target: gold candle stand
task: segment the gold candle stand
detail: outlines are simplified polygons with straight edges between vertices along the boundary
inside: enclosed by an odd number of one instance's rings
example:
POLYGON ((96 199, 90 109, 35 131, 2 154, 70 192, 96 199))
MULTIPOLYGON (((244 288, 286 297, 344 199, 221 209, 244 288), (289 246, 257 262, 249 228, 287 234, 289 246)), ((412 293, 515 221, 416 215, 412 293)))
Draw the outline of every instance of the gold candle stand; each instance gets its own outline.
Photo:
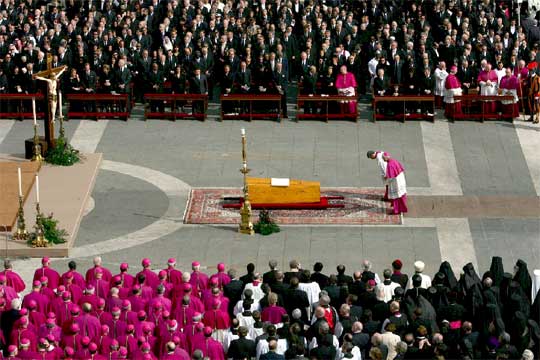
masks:
POLYGON ((33 142, 34 140, 33 154, 32 161, 36 161, 40 162, 44 160, 41 154, 41 146, 38 134, 37 128, 37 124, 35 124, 34 127, 34 135, 33 142))
POLYGON ((244 199, 243 204, 240 210, 241 220, 239 227, 239 233, 253 235, 254 233, 253 225, 251 221, 251 217, 252 213, 251 205, 249 199, 247 179, 247 174, 251 171, 247 166, 247 152, 246 137, 244 131, 242 134, 242 149, 243 167, 239 170, 243 175, 243 195, 244 199))
POLYGON ((39 203, 36 203, 36 211, 35 238, 32 242, 32 247, 48 247, 49 243, 47 239, 45 238, 42 220, 42 215, 40 211, 40 208, 39 203))
POLYGON ((17 218, 17 229, 15 233, 13 235, 13 239, 18 240, 27 240, 28 236, 28 234, 26 228, 24 215, 23 204, 23 197, 19 195, 19 206, 17 218))

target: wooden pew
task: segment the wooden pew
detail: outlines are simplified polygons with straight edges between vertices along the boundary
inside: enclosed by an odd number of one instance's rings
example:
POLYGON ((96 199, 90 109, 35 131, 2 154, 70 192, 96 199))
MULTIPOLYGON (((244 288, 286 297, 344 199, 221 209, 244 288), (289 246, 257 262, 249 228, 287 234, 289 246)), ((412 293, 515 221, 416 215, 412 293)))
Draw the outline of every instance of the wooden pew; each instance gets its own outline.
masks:
POLYGON ((225 119, 245 119, 251 121, 254 119, 263 119, 268 118, 275 119, 281 122, 282 115, 281 110, 281 95, 277 94, 222 94, 220 97, 221 108, 220 113, 221 114, 220 118, 221 122, 225 119), (244 113, 225 114, 223 110, 225 102, 233 102, 232 108, 239 107, 234 104, 241 102, 248 103, 249 111, 244 113), (269 102, 275 104, 274 108, 278 111, 274 112, 267 111, 253 113, 253 104, 256 102, 269 102))
MULTIPOLYGON (((500 95, 488 96, 473 94, 457 96, 453 99, 461 101, 461 114, 457 114, 449 120, 456 120, 463 119, 467 120, 472 119, 480 119, 482 122, 487 119, 492 119, 499 120, 504 118, 508 118, 508 116, 502 113, 501 104, 501 100, 509 101, 514 100, 513 96, 508 95, 504 96, 500 95), (486 112, 486 107, 484 106, 486 102, 497 102, 497 108, 495 113, 486 112)), ((511 115, 514 116, 509 120, 513 120, 514 117, 518 117, 520 113, 511 115)))
POLYGON ((393 119, 402 121, 416 119, 426 119, 434 121, 434 116, 429 116, 426 114, 420 113, 420 114, 411 111, 409 115, 407 115, 406 106, 407 102, 426 102, 432 104, 432 114, 435 114, 435 96, 413 95, 401 96, 374 96, 372 101, 373 107, 373 121, 376 121, 378 119, 393 119), (378 109, 377 104, 382 102, 395 103, 402 103, 402 112, 394 115, 390 115, 382 114, 378 113, 378 109))
POLYGON ((94 118, 97 120, 100 118, 120 118, 127 121, 130 115, 130 102, 128 94, 67 94, 66 96, 68 103, 68 110, 67 115, 68 119, 79 118, 94 118), (83 103, 94 102, 94 111, 85 111, 83 103), (74 102, 75 103, 82 107, 79 109, 73 109, 74 102))
POLYGON ((169 118, 172 120, 190 118, 199 119, 203 121, 206 120, 208 105, 208 95, 202 94, 164 94, 148 93, 144 95, 145 112, 144 115, 146 121, 149 118, 160 119, 169 118), (166 103, 163 105, 171 110, 160 112, 158 111, 152 112, 150 104, 153 101, 161 101, 166 103), (192 107, 192 113, 177 111, 177 102, 184 102, 192 107), (196 102, 203 102, 203 113, 195 113, 193 110, 193 104, 196 102))
POLYGON ((33 119, 32 104, 32 98, 35 98, 36 102, 36 118, 44 118, 44 111, 39 111, 39 106, 45 106, 44 97, 42 93, 30 94, 9 93, 11 94, 0 94, 0 119, 16 119, 21 121, 25 119, 33 119))
POLYGON ((337 108, 341 108, 341 101, 357 101, 357 97, 352 97, 337 95, 297 95, 297 115, 296 117, 297 121, 301 119, 321 119, 327 122, 329 119, 336 120, 350 119, 358 122, 358 113, 357 108, 354 113, 345 113, 341 112, 333 113, 329 112, 329 105, 334 102, 337 108), (324 108, 326 112, 322 113, 310 114, 300 113, 300 108, 307 102, 311 102, 322 105, 317 108, 324 108))

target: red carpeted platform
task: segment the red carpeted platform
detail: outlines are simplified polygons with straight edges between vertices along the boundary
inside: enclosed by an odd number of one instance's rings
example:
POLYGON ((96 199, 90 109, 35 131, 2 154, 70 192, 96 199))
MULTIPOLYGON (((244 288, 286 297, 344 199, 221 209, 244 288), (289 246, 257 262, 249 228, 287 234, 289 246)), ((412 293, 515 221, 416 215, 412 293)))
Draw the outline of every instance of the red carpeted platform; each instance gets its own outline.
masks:
MULTIPOLYGON (((321 188, 321 197, 328 202, 325 206, 330 207, 325 209, 310 208, 286 209, 271 209, 271 216, 278 224, 319 225, 401 225, 401 217, 390 213, 391 208, 390 203, 382 201, 385 189, 373 188, 321 188)), ((195 224, 224 224, 237 225, 240 220, 239 209, 223 206, 231 198, 236 198, 236 205, 242 194, 241 189, 233 188, 192 188, 184 219, 184 223, 195 224)), ((253 221, 257 221, 259 210, 253 209, 253 221)))
MULTIPOLYGON (((275 210, 279 209, 286 210, 297 210, 301 209, 306 210, 321 210, 333 208, 342 208, 346 205, 332 202, 330 200, 343 200, 343 196, 322 196, 319 202, 301 203, 279 203, 265 204, 251 203, 252 209, 258 209, 275 210)), ((222 206, 229 209, 240 209, 243 204, 244 200, 241 196, 240 198, 224 198, 222 206)))

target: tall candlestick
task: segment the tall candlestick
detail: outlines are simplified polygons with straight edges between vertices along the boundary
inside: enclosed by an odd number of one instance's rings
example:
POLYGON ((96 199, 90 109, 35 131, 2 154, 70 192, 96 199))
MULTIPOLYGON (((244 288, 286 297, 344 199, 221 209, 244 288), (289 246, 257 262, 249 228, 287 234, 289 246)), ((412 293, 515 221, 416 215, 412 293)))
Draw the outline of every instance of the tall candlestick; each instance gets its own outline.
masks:
POLYGON ((243 127, 241 130, 241 135, 244 136, 245 134, 245 130, 243 127))
POLYGON ((20 197, 24 196, 22 194, 22 182, 21 169, 19 166, 18 171, 18 183, 19 195, 20 197))
POLYGON ((39 178, 37 174, 35 177, 36 187, 36 202, 39 203, 40 201, 39 183, 39 178))
POLYGON ((33 117, 34 125, 37 125, 37 120, 36 107, 35 98, 32 98, 32 103, 33 117))
POLYGON ((59 105, 58 103, 59 109, 59 116, 62 117, 62 95, 61 91, 58 92, 59 98, 59 105))

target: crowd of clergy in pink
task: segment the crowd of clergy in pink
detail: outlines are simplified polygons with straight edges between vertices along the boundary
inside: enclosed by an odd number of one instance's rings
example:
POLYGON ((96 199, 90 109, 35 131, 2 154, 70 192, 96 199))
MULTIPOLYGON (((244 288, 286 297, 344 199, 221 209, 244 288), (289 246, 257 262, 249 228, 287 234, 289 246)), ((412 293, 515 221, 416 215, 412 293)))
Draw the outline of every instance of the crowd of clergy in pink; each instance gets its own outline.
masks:
MULTIPOLYGON (((175 259, 169 259, 167 268, 156 273, 150 269, 151 263, 149 259, 142 259, 142 270, 134 276, 128 274, 128 263, 122 263, 118 274, 114 275, 106 268, 101 265, 101 258, 94 259, 94 267, 90 268, 84 276, 72 269, 61 275, 50 266, 50 259, 45 257, 40 268, 35 271, 31 291, 20 300, 18 293, 25 291, 25 285, 20 276, 8 266, 0 275, 0 309, 4 322, 4 315, 12 309, 19 310, 19 316, 13 323, 9 338, 2 338, 3 343, 9 345, 7 352, 17 359, 170 359, 190 359, 194 351, 199 350, 207 357, 214 360, 225 359, 223 336, 232 323, 228 311, 229 299, 223 295, 222 288, 231 281, 223 263, 217 264, 217 273, 209 276, 199 271, 200 263, 192 262, 192 273, 177 271, 175 259)), ((281 322, 286 310, 276 305, 277 299, 269 297, 270 306, 261 312, 261 320, 275 324, 281 322)))
MULTIPOLYGON (((505 75, 499 80, 497 72, 491 68, 491 64, 487 63, 480 71, 477 80, 480 95, 487 96, 495 96, 500 95, 513 96, 513 100, 502 100, 499 110, 495 101, 487 101, 483 103, 483 111, 487 114, 492 114, 498 111, 505 115, 513 117, 519 116, 518 94, 520 93, 520 85, 518 77, 513 73, 511 68, 505 69, 505 75)), ((454 96, 462 96, 462 85, 457 76, 458 69, 456 66, 452 66, 445 80, 445 94, 444 98, 445 106, 445 115, 450 118, 462 113, 461 101, 454 99, 454 96)))

